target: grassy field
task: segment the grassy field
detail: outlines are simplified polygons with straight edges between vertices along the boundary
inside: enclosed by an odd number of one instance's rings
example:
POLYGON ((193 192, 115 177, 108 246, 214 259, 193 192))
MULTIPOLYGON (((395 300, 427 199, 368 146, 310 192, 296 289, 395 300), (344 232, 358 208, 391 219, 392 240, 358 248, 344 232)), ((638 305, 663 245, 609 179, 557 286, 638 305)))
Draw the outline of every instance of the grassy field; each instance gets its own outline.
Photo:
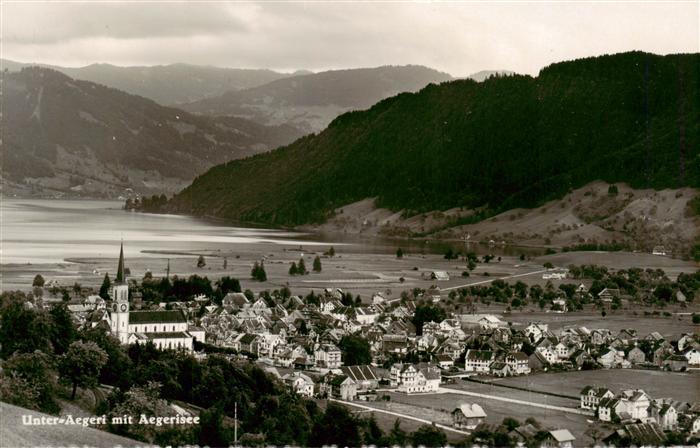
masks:
MULTIPOLYGON (((494 383, 501 384, 515 385, 550 392, 571 395, 578 395, 579 391, 587 385, 605 386, 616 392, 625 389, 642 389, 654 398, 670 397, 679 400, 691 402, 700 401, 700 372, 678 373, 656 371, 625 369, 611 369, 605 370, 546 373, 517 377, 494 379, 494 383)), ((519 392, 501 388, 509 394, 519 392)))
POLYGON ((420 416, 425 414, 420 413, 420 408, 426 408, 436 411, 442 410, 450 412, 461 404, 468 403, 477 403, 482 406, 487 415, 486 423, 493 424, 499 424, 507 417, 513 417, 523 422, 529 417, 536 418, 545 428, 554 429, 564 428, 570 430, 576 438, 575 446, 589 446, 593 443, 585 434, 589 427, 586 416, 565 413, 529 406, 489 399, 479 398, 447 393, 437 394, 431 394, 409 395, 397 393, 389 393, 394 404, 400 403, 409 404, 417 407, 420 416))

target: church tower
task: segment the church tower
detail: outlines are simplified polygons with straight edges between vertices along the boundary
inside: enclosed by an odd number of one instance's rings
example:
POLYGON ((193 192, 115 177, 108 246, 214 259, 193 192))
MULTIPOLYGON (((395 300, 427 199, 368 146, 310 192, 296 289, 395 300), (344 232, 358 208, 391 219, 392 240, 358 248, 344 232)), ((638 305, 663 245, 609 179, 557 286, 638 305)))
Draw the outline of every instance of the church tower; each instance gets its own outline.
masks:
POLYGON ((117 273, 113 287, 110 295, 112 300, 111 317, 111 328, 112 334, 116 337, 124 344, 128 342, 129 316, 129 290, 124 271, 123 241, 121 245, 117 273))

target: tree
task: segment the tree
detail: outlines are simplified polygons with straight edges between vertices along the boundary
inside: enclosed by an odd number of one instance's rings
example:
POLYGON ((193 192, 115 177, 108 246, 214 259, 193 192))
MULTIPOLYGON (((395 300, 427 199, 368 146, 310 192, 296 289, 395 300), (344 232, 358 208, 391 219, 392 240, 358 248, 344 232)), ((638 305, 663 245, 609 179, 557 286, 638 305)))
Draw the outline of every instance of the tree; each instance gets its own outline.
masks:
POLYGON ((93 342, 88 342, 74 341, 69 347, 67 351, 59 360, 58 366, 60 375, 62 379, 72 385, 72 389, 71 400, 75 399, 76 391, 78 386, 84 387, 88 387, 96 385, 102 367, 107 363, 108 359, 106 352, 93 342))
POLYGON ((289 272, 289 275, 294 276, 298 274, 298 270, 297 266, 295 262, 292 262, 288 272, 289 272))
POLYGON ((308 274, 303 257, 301 257, 297 265, 297 270, 299 275, 304 275, 308 274))
POLYGON ((76 332, 72 317, 70 312, 65 304, 60 304, 53 307, 49 313, 53 322, 51 338, 55 353, 60 355, 66 352, 71 344, 76 338, 76 332))
POLYGON ((617 185, 613 184, 610 184, 608 188, 608 195, 610 196, 614 196, 618 195, 619 191, 617 185))
POLYGON ((262 282, 266 281, 267 280, 267 276, 264 267, 264 263, 262 262, 259 263, 256 261, 253 266, 252 270, 251 271, 251 277, 255 280, 262 282))
POLYGON ((372 357, 369 342, 363 337, 355 335, 347 335, 342 337, 338 344, 338 346, 342 353, 342 358, 344 365, 362 365, 371 363, 372 357))
POLYGON ((444 432, 433 425, 428 425, 426 424, 419 427, 416 431, 411 434, 411 437, 415 446, 436 447, 444 447, 447 443, 447 438, 444 432))
POLYGON ((34 277, 32 285, 34 287, 43 287, 45 283, 45 281, 42 275, 40 274, 38 274, 34 277))
POLYGON ((223 266, 224 271, 226 268, 227 270, 227 257, 224 257, 223 266))
POLYGON ((73 286, 73 291, 76 295, 80 295, 82 291, 82 287, 80 283, 76 282, 75 282, 73 286))
POLYGON ((215 284, 217 288, 217 296, 223 297, 230 292, 241 292, 241 288, 240 281, 237 279, 229 276, 225 276, 217 280, 215 284))
POLYGON ((546 262, 542 265, 547 269, 553 269, 554 267, 554 265, 550 262, 546 262))
POLYGON ((330 402, 327 407, 325 413, 317 420, 309 440, 309 446, 337 445, 348 446, 360 446, 361 443, 359 429, 359 424, 357 420, 346 407, 336 403, 330 402))
POLYGON ((336 253, 334 248, 335 247, 331 246, 327 253, 330 257, 334 257, 336 253))
POLYGON ((316 272, 320 272, 322 271, 322 267, 321 260, 319 256, 317 256, 314 258, 313 265, 313 271, 316 272))
POLYGON ((393 426, 389 434, 389 439, 387 445, 394 445, 405 446, 408 438, 406 433, 400 426, 400 420, 397 418, 395 421, 393 426))
POLYGON ((396 258, 400 258, 399 259, 403 258, 404 253, 402 249, 403 248, 398 248, 396 252, 396 258))
POLYGON ((100 288, 99 294, 102 299, 108 300, 109 298, 109 294, 111 286, 111 281, 108 273, 105 273, 105 278, 104 276, 103 282, 100 288))
POLYGON ((694 324, 700 324, 700 314, 696 313, 693 313, 692 318, 693 325, 694 324))
POLYGON ((57 413, 60 409, 55 400, 56 391, 54 366, 50 356, 40 351, 36 351, 32 353, 14 353, 3 365, 3 371, 0 377, 0 400, 13 402, 20 405, 19 401, 28 401, 28 407, 49 413, 57 413), (16 386, 24 386, 27 394, 18 394, 18 390, 8 389, 16 386))
POLYGON ((422 332, 423 324, 430 321, 439 322, 443 321, 446 317, 446 313, 442 308, 427 304, 429 305, 417 305, 412 322, 416 327, 416 333, 421 336, 422 332))
POLYGON ((197 266, 198 268, 202 268, 206 266, 206 262, 204 257, 203 255, 199 255, 197 262, 197 266))

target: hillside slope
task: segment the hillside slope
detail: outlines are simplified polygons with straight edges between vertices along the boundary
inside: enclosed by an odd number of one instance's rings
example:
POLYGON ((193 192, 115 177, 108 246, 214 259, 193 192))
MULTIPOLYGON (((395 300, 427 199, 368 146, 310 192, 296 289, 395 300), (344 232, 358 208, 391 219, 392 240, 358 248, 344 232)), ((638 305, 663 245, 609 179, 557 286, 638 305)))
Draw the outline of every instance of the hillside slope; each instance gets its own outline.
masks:
POLYGON ((114 447, 118 446, 125 447, 144 447, 148 444, 93 428, 67 424, 45 425, 24 425, 23 416, 39 419, 43 418, 48 419, 55 417, 40 412, 23 408, 6 403, 0 401, 0 416, 2 416, 2 422, 0 430, 0 446, 7 447, 69 446, 114 447))
POLYGON ((24 193, 33 191, 68 192, 99 196, 117 196, 129 187, 144 193, 177 191, 195 176, 213 165, 235 158, 247 156, 288 143, 300 136, 299 131, 288 126, 267 127, 239 118, 211 118, 194 116, 178 109, 163 107, 150 100, 89 82, 74 80, 56 71, 36 67, 23 69, 20 73, 3 73, 2 93, 3 105, 2 130, 2 180, 12 186, 9 190, 24 193))
POLYGON ((153 66, 134 66, 124 67, 107 64, 93 64, 82 67, 65 67, 22 63, 9 60, 1 60, 0 64, 11 72, 19 71, 23 68, 37 65, 58 71, 72 78, 98 83, 130 93, 148 98, 164 105, 175 105, 217 96, 229 91, 251 88, 293 75, 264 69, 241 69, 183 64, 176 64, 153 66))
POLYGON ((612 182, 625 182, 634 188, 700 187, 700 104, 695 100, 700 94, 700 54, 660 56, 636 52, 554 64, 542 70, 537 78, 522 76, 491 78, 482 83, 464 80, 429 86, 416 94, 402 94, 379 103, 367 111, 348 113, 337 118, 320 134, 305 137, 288 146, 272 152, 214 167, 173 198, 166 208, 171 211, 272 224, 295 225, 326 220, 335 208, 371 197, 377 198, 377 206, 414 213, 458 207, 481 207, 488 216, 517 207, 534 207, 597 179, 612 182))
POLYGON ((431 83, 438 83, 452 79, 450 75, 421 66, 383 66, 385 67, 342 70, 335 70, 282 79, 250 89, 229 92, 219 97, 205 99, 181 106, 186 110, 209 115, 227 115, 244 117, 263 124, 276 125, 287 123, 309 132, 316 132, 322 130, 337 116, 347 111, 366 109, 382 99, 404 92, 412 92, 420 89, 431 83))
POLYGON ((376 207, 373 200, 367 199, 347 205, 335 210, 332 218, 322 225, 310 226, 310 230, 331 233, 359 234, 371 236, 397 236, 401 237, 422 236, 430 238, 451 239, 485 243, 560 247, 573 247, 581 245, 598 245, 650 252, 655 246, 663 245, 668 253, 685 258, 695 239, 700 235, 700 213, 694 209, 693 200, 699 201, 700 191, 691 188, 655 190, 651 189, 635 190, 624 184, 616 184, 619 193, 612 195, 608 193, 609 184, 602 182, 592 182, 567 194, 560 199, 551 200, 535 208, 516 208, 474 223, 464 224, 475 211, 458 207, 443 211, 434 211, 407 216, 402 213, 376 207))

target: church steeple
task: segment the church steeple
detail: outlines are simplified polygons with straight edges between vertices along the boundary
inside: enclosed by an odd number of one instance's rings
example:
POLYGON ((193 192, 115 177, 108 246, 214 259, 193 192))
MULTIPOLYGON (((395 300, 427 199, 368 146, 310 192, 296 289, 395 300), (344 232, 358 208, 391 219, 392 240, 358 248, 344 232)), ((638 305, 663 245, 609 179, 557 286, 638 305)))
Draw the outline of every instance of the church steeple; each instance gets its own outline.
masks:
POLYGON ((125 284, 124 265, 123 242, 122 240, 121 244, 120 249, 120 254, 119 258, 117 274, 116 273, 115 283, 118 284, 125 284))

